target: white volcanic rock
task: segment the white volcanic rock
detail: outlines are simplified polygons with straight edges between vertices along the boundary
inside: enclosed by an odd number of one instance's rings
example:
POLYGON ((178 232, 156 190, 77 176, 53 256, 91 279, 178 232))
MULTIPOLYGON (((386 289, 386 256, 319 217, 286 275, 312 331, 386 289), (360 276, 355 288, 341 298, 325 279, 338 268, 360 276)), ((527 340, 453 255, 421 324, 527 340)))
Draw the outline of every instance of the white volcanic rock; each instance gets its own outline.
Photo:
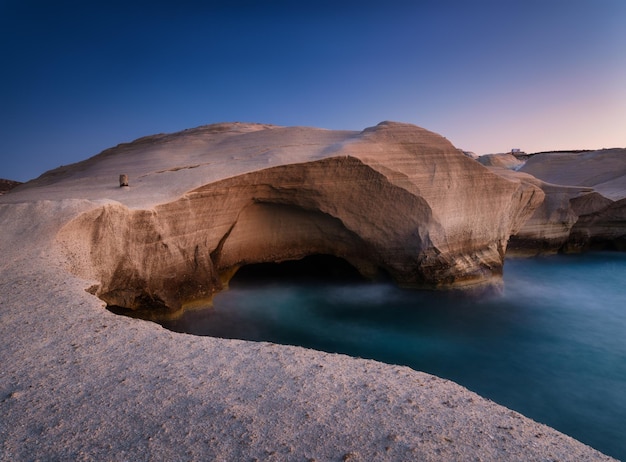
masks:
POLYGON ((530 174, 542 180, 553 184, 591 187, 597 192, 614 201, 626 198, 626 149, 615 148, 595 151, 576 152, 570 153, 565 152, 542 153, 531 156, 520 170, 530 174))
MULTIPOLYGON (((517 179, 521 182, 534 185, 541 188, 544 194, 543 200, 531 216, 515 234, 511 236, 507 251, 507 255, 533 255, 543 253, 552 253, 562 249, 568 240, 572 229, 579 217, 572 205, 573 200, 593 193, 593 189, 584 187, 556 185, 542 181, 526 173, 499 167, 489 167, 493 172, 510 179, 517 179)), ((597 201, 589 204, 598 206, 597 201)))
MULTIPOLYGON (((540 189, 529 183, 501 178, 462 154, 441 136, 412 125, 387 122, 359 133, 333 132, 299 128, 293 129, 264 128, 227 130, 198 129, 191 139, 188 134, 157 138, 146 145, 146 139, 90 159, 80 172, 80 181, 101 163, 110 176, 136 167, 151 168, 152 150, 158 152, 158 173, 130 171, 140 186, 108 196, 124 195, 125 201, 103 205, 69 222, 59 234, 59 241, 72 260, 72 272, 101 282, 94 292, 110 304, 136 309, 152 304, 174 310, 209 299, 214 292, 219 291, 242 265, 300 259, 308 255, 330 254, 347 260, 365 276, 390 275, 398 284, 415 287, 458 287, 499 281, 509 235, 518 231, 544 197, 540 189), (187 183, 189 189, 176 198, 149 208, 139 208, 136 196, 145 197, 141 181, 160 174, 159 186, 172 182, 179 191, 187 183), (176 160, 168 166, 163 161, 165 149, 171 149, 176 160), (208 175, 188 173, 204 167, 208 175), (203 146, 204 156, 195 147, 203 146)), ((69 180, 61 179, 44 187, 58 187, 69 180)))
MULTIPOLYGON (((216 140, 195 139, 193 149, 178 142, 217 128, 203 128, 191 133, 163 137, 172 151, 143 140, 145 150, 131 144, 81 164, 62 168, 0 198, 0 405, 0 461, 65 460, 151 461, 158 460, 266 460, 270 461, 409 460, 520 460, 603 461, 612 459, 558 432, 485 399, 454 383, 402 367, 294 347, 193 336, 171 332, 151 323, 114 315, 84 289, 99 280, 85 280, 85 275, 97 267, 80 233, 74 260, 61 252, 56 240, 60 230, 92 213, 131 217, 141 223, 158 223, 160 201, 167 209, 185 193, 219 179, 244 173, 218 153, 210 159, 213 169, 195 164, 203 157, 196 148, 242 142, 227 134, 216 140), (130 174, 130 188, 116 187, 119 173, 130 174), (67 272, 68 264, 79 265, 80 278, 67 272), (168 168, 167 156, 178 169, 168 168), (85 250, 83 266, 77 259, 85 250)), ((252 172, 267 165, 269 157, 287 154, 278 145, 271 155, 257 150, 257 168, 251 158, 246 165, 252 172)), ((264 206, 253 205, 240 216, 243 223, 265 216, 264 206)), ((322 221, 338 239, 346 238, 331 218, 322 221)), ((315 131, 317 138, 341 140, 350 135, 315 131)), ((304 222, 289 212, 278 215, 308 225, 320 217, 306 215, 304 222)), ((313 144, 300 150, 322 157, 326 148, 313 144)), ((244 139, 259 127, 235 125, 244 139)), ((154 243, 175 246, 175 240, 185 238, 172 233, 169 241, 154 243)), ((151 233, 137 229, 142 239, 151 233)), ((192 195, 212 193, 203 188, 192 195)))
POLYGON ((626 199, 611 202, 603 207, 599 204, 606 202, 597 198, 591 198, 582 204, 578 202, 571 201, 575 207, 588 207, 589 212, 580 214, 579 218, 572 229, 565 250, 568 251, 577 251, 595 249, 605 249, 626 251, 626 199), (596 208, 589 207, 596 204, 596 208))
POLYGON ((608 149, 596 151, 566 153, 562 152, 534 154, 516 173, 491 166, 493 171, 508 178, 516 178, 540 186, 545 194, 545 200, 509 243, 509 253, 514 254, 531 254, 561 251, 578 251, 588 249, 623 248, 626 237, 626 217, 621 199, 626 198, 626 149, 608 149))

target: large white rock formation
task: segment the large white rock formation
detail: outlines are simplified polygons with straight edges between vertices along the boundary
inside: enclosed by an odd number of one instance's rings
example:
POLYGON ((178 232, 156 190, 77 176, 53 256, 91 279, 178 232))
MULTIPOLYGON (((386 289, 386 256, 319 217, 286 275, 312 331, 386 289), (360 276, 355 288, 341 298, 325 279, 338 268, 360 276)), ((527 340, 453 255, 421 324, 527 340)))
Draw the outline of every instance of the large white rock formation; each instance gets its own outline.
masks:
POLYGON ((345 259, 367 278, 387 274, 399 284, 414 287, 460 287, 499 281, 509 236, 517 232, 544 198, 541 189, 527 182, 501 177, 465 156, 441 136, 412 125, 386 122, 360 132, 335 132, 302 128, 283 128, 240 124, 203 127, 173 135, 148 138, 112 149, 82 163, 44 176, 30 187, 46 190, 73 190, 79 182, 88 180, 92 195, 114 199, 76 218, 62 229, 58 240, 72 260, 71 271, 100 282, 93 290, 107 303, 135 309, 150 305, 176 309, 206 300, 223 287, 238 269, 247 264, 301 259, 307 255, 328 254, 345 259), (132 184, 128 189, 114 192, 116 173, 127 173, 132 184), (174 185, 176 193, 171 193, 165 183, 174 185), (106 186, 97 184, 106 173, 106 186))
MULTIPOLYGON (((407 368, 293 347, 177 334, 150 323, 115 315, 105 310, 103 302, 84 290, 95 283, 102 294, 115 276, 114 262, 137 281, 146 276, 140 262, 160 273, 158 278, 203 266, 209 277, 242 264, 241 241, 252 255, 270 256, 270 251, 254 249, 261 242, 271 242, 280 258, 300 256, 286 254, 287 243, 307 235, 336 239, 337 244, 309 238, 308 248, 345 255, 364 272, 373 266, 362 262, 355 244, 378 232, 370 222, 357 236, 349 231, 350 221, 371 211, 383 219, 380 204, 397 214, 401 206, 389 198, 406 197, 420 218, 432 213, 429 224, 413 223, 449 256, 458 254, 465 242, 477 243, 486 255, 476 261, 487 261, 498 253, 509 225, 513 230, 526 214, 513 206, 535 190, 520 186, 518 181, 500 181, 476 164, 459 161, 445 140, 414 127, 388 125, 360 133, 243 125, 210 126, 178 134, 152 137, 113 149, 82 163, 60 168, 0 197, 0 462, 43 460, 265 460, 269 461, 526 460, 596 461, 611 459, 577 441, 485 399, 453 383, 407 368), (327 199, 339 186, 318 182, 335 176, 362 180, 385 197, 364 201, 348 190, 336 210, 327 199), (466 209, 494 219, 495 232, 463 215, 466 209), (296 192, 293 183, 273 184, 277 170, 310 189, 296 192), (482 211, 491 200, 477 193, 493 193, 500 212, 482 211), (241 208, 234 222, 227 207, 218 207, 220 200, 241 208), (470 233, 461 224, 475 224, 479 238, 449 232, 470 233), (456 182, 472 187, 463 198, 444 194, 463 190, 456 182), (118 175, 129 174, 130 187, 117 187, 118 175), (378 162, 387 152, 394 154, 395 163, 378 162), (363 211, 346 204, 358 199, 363 211), (212 207, 207 214, 193 202, 212 207), (458 215, 443 216, 443 206, 458 215), (296 166, 303 163, 314 166, 312 171, 296 166), (219 270, 210 273, 209 259, 219 270), (198 228, 186 225, 181 218, 197 224, 198 228), (355 171, 346 177, 345 166, 355 171)), ((392 240, 407 230, 407 226, 382 234, 392 240)))
POLYGON ((549 152, 526 156, 528 160, 522 163, 510 154, 490 156, 479 159, 497 174, 531 183, 541 188, 545 194, 545 199, 523 226, 511 239, 509 249, 511 253, 531 254, 561 251, 578 251, 590 249, 607 249, 626 250, 626 149, 607 149, 595 151, 569 152, 549 152))

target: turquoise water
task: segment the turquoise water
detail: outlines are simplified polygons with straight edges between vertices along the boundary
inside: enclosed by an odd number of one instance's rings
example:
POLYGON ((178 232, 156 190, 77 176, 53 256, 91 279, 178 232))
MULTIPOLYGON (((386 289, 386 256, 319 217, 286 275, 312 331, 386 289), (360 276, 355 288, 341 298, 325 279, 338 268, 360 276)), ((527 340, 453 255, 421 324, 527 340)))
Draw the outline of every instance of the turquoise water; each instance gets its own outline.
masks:
POLYGON ((448 294, 402 290, 389 284, 273 283, 253 286, 233 281, 231 290, 217 295, 212 309, 186 313, 181 320, 164 323, 168 329, 202 335, 292 344, 404 365, 450 379, 486 397, 551 426, 619 459, 626 459, 626 253, 593 253, 505 261, 505 293, 477 299, 448 294))

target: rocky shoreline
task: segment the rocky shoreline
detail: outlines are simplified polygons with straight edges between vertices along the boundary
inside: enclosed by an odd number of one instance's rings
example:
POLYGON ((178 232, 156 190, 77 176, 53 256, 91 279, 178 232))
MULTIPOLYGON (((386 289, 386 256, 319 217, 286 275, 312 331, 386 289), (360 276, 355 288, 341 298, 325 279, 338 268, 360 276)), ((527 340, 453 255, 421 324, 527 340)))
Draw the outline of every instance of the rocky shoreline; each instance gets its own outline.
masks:
POLYGON ((497 278, 511 235, 548 241, 570 235, 622 239, 619 199, 609 191, 619 191, 621 179, 613 178, 594 185, 580 184, 554 187, 530 174, 495 166, 487 168, 462 154, 440 136, 406 124, 386 123, 359 133, 245 124, 220 124, 174 134, 149 137, 108 150, 86 161, 48 173, 0 197, 0 253, 0 350, 3 360, 0 375, 0 460, 521 460, 612 460, 588 446, 483 398, 451 382, 407 368, 287 346, 190 336, 167 331, 154 324, 114 315, 104 309, 106 294, 119 290, 118 298, 136 301, 139 283, 171 305, 211 293, 217 286, 197 289, 199 279, 225 285, 231 270, 246 263, 296 258, 305 253, 335 253, 367 275, 384 268, 402 284, 404 275, 419 273, 421 282, 462 284, 497 278), (411 259, 393 252, 410 237, 416 243, 411 259), (128 188, 115 183, 122 172, 130 177, 128 188), (332 183, 320 181, 347 172, 345 181, 332 183), (358 184, 374 185, 374 191, 355 188, 358 184), (361 244, 371 245, 365 254, 356 252, 361 244), (292 245, 308 235, 305 247, 292 245), (374 211, 375 220, 362 223, 374 211), (609 222, 612 235, 603 235, 609 222))

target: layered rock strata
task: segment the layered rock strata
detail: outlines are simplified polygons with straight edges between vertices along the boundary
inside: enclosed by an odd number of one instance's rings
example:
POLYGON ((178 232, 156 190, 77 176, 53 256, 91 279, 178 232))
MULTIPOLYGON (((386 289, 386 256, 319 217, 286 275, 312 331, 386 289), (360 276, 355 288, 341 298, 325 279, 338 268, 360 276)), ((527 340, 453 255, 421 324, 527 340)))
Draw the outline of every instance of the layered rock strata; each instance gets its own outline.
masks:
MULTIPOLYGON (((85 213, 65 226, 58 237, 75 273, 99 281, 92 291, 108 303, 133 309, 156 305, 175 311, 187 305, 205 301, 222 288, 242 265, 300 259, 309 255, 326 254, 343 258, 369 279, 384 273, 401 285, 416 287, 462 287, 499 281, 509 236, 518 231, 544 198, 541 189, 528 182, 500 177, 466 156, 440 136, 409 124, 383 123, 375 127, 345 136, 341 142, 323 146, 314 130, 299 129, 299 135, 290 139, 294 155, 271 167, 243 173, 194 187, 176 199, 147 208, 133 209, 119 203, 109 203, 85 213), (306 143, 317 145, 314 157, 298 148, 306 143)), ((281 141, 279 132, 268 129, 255 130, 257 151, 265 152, 281 141)), ((235 134, 220 130, 217 136, 228 134, 231 148, 235 134)), ((206 162, 220 154, 206 151, 206 162)), ((208 130, 206 137, 216 137, 216 133, 208 130)), ((107 160, 117 153, 106 152, 107 160)))
POLYGON ((512 162, 510 153, 480 158, 481 163, 488 166, 497 174, 533 184, 541 188, 545 194, 545 199, 531 217, 511 239, 509 245, 509 253, 520 255, 565 251, 572 252, 594 249, 624 249, 626 240, 626 212, 623 201, 626 197, 626 149, 609 149, 596 151, 559 152, 531 155, 523 165, 512 162))
MULTIPOLYGON (((141 322, 106 312, 101 301, 85 292, 91 277, 110 264, 109 259, 97 262, 100 234, 87 234, 70 222, 102 214, 102 232, 113 236, 117 222, 106 217, 106 213, 141 217, 146 222, 159 216, 157 205, 175 202, 188 192, 207 184, 287 162, 311 162, 329 156, 329 152, 360 136, 356 133, 238 124, 203 127, 172 135, 160 135, 114 148, 87 161, 54 170, 0 198, 0 353, 4 363, 0 371, 0 460, 293 460, 519 460, 604 461, 615 460, 569 437, 481 397, 449 381, 403 367, 295 347, 186 335, 168 331, 153 323, 141 322), (119 188, 118 175, 129 174, 129 188, 119 188), (80 277, 66 273, 68 264, 80 277)), ((146 231, 129 228, 123 232, 126 239, 135 240, 146 231)), ((119 253, 121 262, 138 256, 119 253)))

